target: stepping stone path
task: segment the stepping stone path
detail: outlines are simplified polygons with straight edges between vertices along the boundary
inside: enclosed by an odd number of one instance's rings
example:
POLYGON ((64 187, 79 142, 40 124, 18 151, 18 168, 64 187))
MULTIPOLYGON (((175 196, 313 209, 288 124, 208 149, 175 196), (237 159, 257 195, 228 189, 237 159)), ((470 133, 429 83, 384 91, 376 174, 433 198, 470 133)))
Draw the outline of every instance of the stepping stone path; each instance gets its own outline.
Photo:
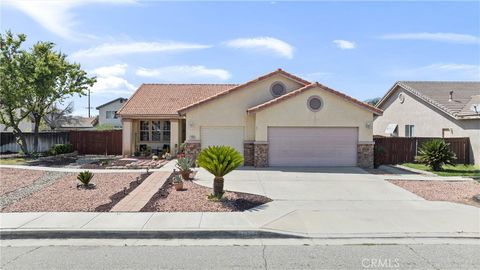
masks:
POLYGON ((136 188, 113 207, 110 211, 113 212, 137 212, 141 210, 148 202, 156 192, 160 189, 170 176, 173 173, 169 171, 158 171, 153 173, 149 176, 136 188))

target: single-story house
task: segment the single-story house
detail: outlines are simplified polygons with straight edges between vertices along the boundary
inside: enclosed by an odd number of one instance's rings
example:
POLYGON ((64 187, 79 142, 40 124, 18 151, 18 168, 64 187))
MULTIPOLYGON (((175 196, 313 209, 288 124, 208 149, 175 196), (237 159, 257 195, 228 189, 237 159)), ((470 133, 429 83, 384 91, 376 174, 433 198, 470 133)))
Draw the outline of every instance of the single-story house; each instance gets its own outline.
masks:
POLYGON ((121 128, 122 126, 122 122, 120 118, 116 116, 119 109, 120 109, 127 100, 126 98, 117 98, 115 99, 110 101, 95 108, 99 111, 98 120, 98 125, 107 125, 111 126, 115 128, 121 128))
POLYGON ((373 167, 373 118, 382 114, 381 110, 323 85, 318 83, 312 83, 279 69, 278 70, 239 85, 225 84, 143 84, 132 96, 118 112, 123 122, 123 154, 127 156, 147 145, 155 149, 170 147, 173 152, 178 150, 179 143, 184 142, 187 155, 197 156, 201 149, 213 145, 230 145, 244 155, 245 165, 261 167, 266 166, 352 166, 373 167))
POLYGON ((471 146, 470 153, 470 161, 476 164, 480 164, 480 82, 457 82, 435 81, 399 81, 389 90, 376 106, 384 111, 383 115, 374 118, 373 130, 374 134, 382 136, 415 137, 469 137, 471 146))

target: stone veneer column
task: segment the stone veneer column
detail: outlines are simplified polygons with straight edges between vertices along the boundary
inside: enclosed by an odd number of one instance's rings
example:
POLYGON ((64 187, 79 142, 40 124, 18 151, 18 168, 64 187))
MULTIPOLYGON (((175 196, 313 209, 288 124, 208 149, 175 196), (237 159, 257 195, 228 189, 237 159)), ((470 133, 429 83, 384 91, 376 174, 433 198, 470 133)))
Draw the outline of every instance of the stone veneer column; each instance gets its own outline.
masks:
POLYGON ((357 146, 357 164, 359 167, 368 168, 373 168, 374 154, 374 142, 366 142, 364 143, 358 143, 357 146))
POLYGON ((185 142, 185 155, 193 160, 193 163, 197 158, 197 157, 201 150, 201 145, 200 141, 195 141, 191 140, 185 142))
POLYGON ((245 141, 244 144, 244 166, 253 166, 254 164, 254 145, 253 141, 245 141))
POLYGON ((268 143, 264 142, 255 142, 254 145, 254 166, 257 167, 268 167, 268 143))

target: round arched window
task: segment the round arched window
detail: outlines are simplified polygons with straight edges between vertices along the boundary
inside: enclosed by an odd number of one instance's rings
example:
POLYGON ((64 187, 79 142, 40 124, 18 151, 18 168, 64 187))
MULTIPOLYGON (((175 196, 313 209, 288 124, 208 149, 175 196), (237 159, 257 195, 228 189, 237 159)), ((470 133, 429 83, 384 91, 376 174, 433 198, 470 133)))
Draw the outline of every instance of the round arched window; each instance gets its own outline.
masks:
POLYGON ((284 84, 280 82, 276 82, 271 85, 270 89, 272 96, 277 97, 278 97, 286 93, 286 88, 284 84))
POLYGON ((311 96, 307 101, 307 105, 310 110, 316 112, 320 110, 323 106, 323 102, 321 98, 318 96, 311 96))

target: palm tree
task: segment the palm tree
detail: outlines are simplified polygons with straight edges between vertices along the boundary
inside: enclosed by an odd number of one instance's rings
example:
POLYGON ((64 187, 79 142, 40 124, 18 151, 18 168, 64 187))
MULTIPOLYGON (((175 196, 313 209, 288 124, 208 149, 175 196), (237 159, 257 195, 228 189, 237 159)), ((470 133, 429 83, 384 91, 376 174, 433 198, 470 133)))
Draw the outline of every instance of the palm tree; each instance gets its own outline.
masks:
POLYGON ((207 148, 202 150, 199 155, 197 161, 199 166, 205 169, 211 173, 215 176, 213 184, 213 195, 218 199, 222 197, 224 192, 223 190, 224 184, 224 176, 243 164, 243 157, 238 151, 233 148, 229 146, 211 146, 207 148))

